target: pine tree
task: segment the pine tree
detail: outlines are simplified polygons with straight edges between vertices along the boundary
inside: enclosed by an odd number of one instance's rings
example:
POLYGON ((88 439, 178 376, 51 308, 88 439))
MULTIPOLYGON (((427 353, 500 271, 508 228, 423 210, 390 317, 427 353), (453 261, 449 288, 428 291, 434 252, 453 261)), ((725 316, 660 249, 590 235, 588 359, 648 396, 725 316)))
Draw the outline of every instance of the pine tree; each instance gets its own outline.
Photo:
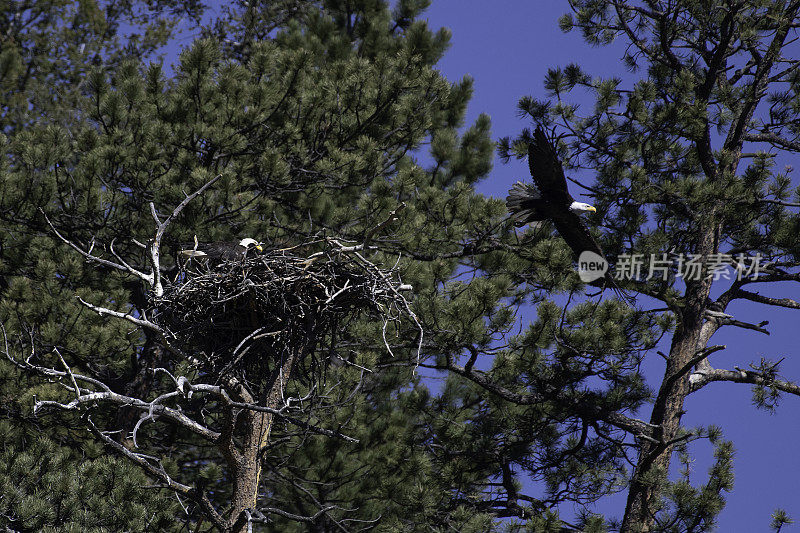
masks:
MULTIPOLYGON (((604 248, 621 265, 633 254, 666 259, 669 275, 647 278, 646 270, 624 288, 656 300, 666 307, 658 319, 665 325, 674 323, 663 378, 645 398, 650 399, 648 432, 626 431, 635 438, 636 467, 627 486, 628 500, 620 531, 703 531, 711 529, 732 485, 732 447, 714 427, 689 429, 680 425, 686 397, 719 380, 752 385, 755 405, 774 409, 782 393, 799 394, 796 385, 779 377, 779 362, 763 359, 748 370, 715 368, 708 357, 726 347, 712 344, 712 335, 722 327, 734 326, 764 333, 767 322, 752 323, 725 313, 730 303, 739 300, 795 309, 800 307, 794 299, 769 297, 752 289, 753 276, 715 279, 711 269, 678 283, 678 256, 700 255, 707 265, 724 264, 747 271, 757 261, 763 269, 757 283, 797 282, 800 251, 796 237, 800 222, 796 210, 800 193, 792 190, 789 175, 774 166, 775 152, 794 153, 800 149, 796 119, 799 62, 789 50, 800 14, 797 2, 765 1, 598 2, 577 0, 569 2, 573 12, 562 19, 563 30, 579 29, 589 45, 605 45, 618 38, 628 45, 623 60, 640 79, 628 88, 622 80, 597 78, 580 64, 550 70, 544 83, 551 101, 523 98, 520 111, 563 134, 560 147, 570 167, 596 172, 595 192, 604 248), (687 476, 671 483, 667 476, 673 455, 686 458, 688 441, 707 435, 716 446, 716 463, 702 487, 691 487, 687 476), (569 99, 574 89, 588 89, 597 100, 587 113, 569 99)), ((527 132, 517 139, 501 141, 500 152, 504 157, 524 155, 527 132)), ((781 510, 771 527, 780 529, 786 516, 781 510)), ((636 361, 626 357, 617 364, 621 368, 636 361)), ((576 344, 575 356, 585 350, 576 344)))
MULTIPOLYGON (((487 116, 463 125, 472 80, 449 83, 434 69, 450 38, 419 20, 428 1, 328 0, 324 2, 287 1, 231 3, 182 54, 174 74, 140 59, 171 38, 179 6, 160 2, 143 18, 140 4, 99 12, 92 3, 45 4, 35 25, 15 22, 38 12, 9 10, 14 46, 3 46, 0 87, 11 104, 4 111, 0 187, 2 235, 0 320, 8 358, 1 361, 4 453, 0 481, 15 497, 3 501, 2 524, 15 529, 241 530, 561 530, 564 505, 587 504, 622 489, 630 491, 623 531, 711 529, 732 483, 732 448, 715 428, 687 430, 679 425, 685 396, 717 380, 750 383, 760 406, 772 407, 781 392, 797 393, 770 361, 735 371, 712 368, 710 336, 723 325, 764 329, 724 313, 735 298, 796 308, 794 300, 768 298, 734 282, 715 302, 709 297, 713 279, 677 284, 674 267, 667 278, 626 282, 623 289, 662 301, 669 311, 643 311, 605 295, 587 297, 564 241, 542 228, 516 233, 501 201, 476 194, 473 185, 490 174, 493 149, 487 116), (234 408, 199 386, 233 388, 196 367, 197 353, 177 353, 147 323, 157 285, 147 277, 155 215, 161 222, 194 191, 200 191, 168 226, 160 246, 164 288, 176 281, 175 253, 182 243, 256 237, 276 250, 334 241, 413 287, 409 312, 390 322, 355 314, 303 355, 285 393, 298 399, 290 418, 245 409, 244 423, 221 427, 234 408), (687 461, 690 440, 708 436, 716 447, 716 463, 702 486, 665 478, 673 453, 687 461), (218 448, 226 430, 237 447, 258 419, 269 427, 247 471, 254 504, 242 500, 235 461, 218 448), (673 342, 663 382, 651 391, 639 367, 669 334, 673 342), (127 42, 119 35, 120 21, 134 12, 151 28, 127 42), (37 476, 66 489, 47 496, 25 471, 41 455, 37 476), (441 392, 434 396, 419 375, 432 369, 446 373, 441 392), (533 305, 536 320, 520 328, 517 311, 533 305), (102 504, 78 516, 94 495, 107 495, 102 504), (653 402, 649 422, 634 418, 653 402), (183 416, 210 430, 192 431, 183 416), (524 491, 524 481, 535 481, 536 493, 524 491), (88 389, 107 394, 89 402, 88 389), (626 467, 639 459, 632 478, 626 467)), ((795 61, 780 55, 798 7, 786 2, 687 2, 641 7, 611 2, 572 2, 578 14, 563 25, 582 28, 589 43, 600 44, 619 33, 634 42, 626 62, 647 72, 630 92, 617 80, 591 79, 578 65, 551 71, 546 82, 554 103, 523 99, 519 107, 534 119, 568 134, 558 148, 567 165, 597 171, 597 236, 619 268, 625 253, 665 254, 759 253, 772 264, 760 281, 797 281, 797 229, 788 177, 773 170, 766 153, 742 154, 746 142, 795 151, 795 61), (594 90, 598 104, 587 117, 566 101, 570 89, 594 90)), ((499 143, 501 157, 526 154, 527 132, 499 143)), ((573 527, 601 532, 614 524, 585 512, 573 527)), ((775 511, 774 529, 791 522, 785 512, 775 511)), ((198 18, 203 8, 192 3, 186 16, 198 18)))
MULTIPOLYGON (((131 3, 102 5, 95 2, 5 2, 0 8, 0 142, 4 156, 27 139, 66 130, 78 122, 86 74, 94 68, 114 69, 124 57, 148 57, 175 35, 180 18, 198 21, 202 13, 202 5, 158 0, 146 6, 131 3), (141 32, 129 39, 124 32, 141 32)), ((172 501, 139 489, 148 482, 141 472, 89 442, 69 423, 40 426, 31 415, 32 398, 43 388, 13 367, 4 357, 0 367, 0 410, 3 456, 2 464, 3 504, 1 523, 14 531, 143 531, 166 528, 175 512, 172 501)), ((52 247, 41 220, 36 220, 33 211, 47 201, 41 194, 56 183, 54 176, 32 170, 38 164, 46 168, 52 161, 52 152, 38 143, 27 153, 32 156, 26 164, 36 177, 19 182, 19 159, 3 157, 0 167, 0 225, 0 290, 5 342, 16 328, 9 316, 56 330, 62 327, 59 303, 62 286, 53 278, 55 266, 52 247)), ((65 326, 65 330, 80 336, 87 326, 65 326)))
MULTIPOLYGON (((191 521, 194 530, 296 527, 309 522, 322 529, 356 523, 486 529, 486 517, 451 500, 449 478, 440 475, 445 466, 431 465, 423 446, 431 402, 414 370, 414 349, 396 341, 398 370, 380 369, 377 362, 386 360, 383 325, 357 320, 330 350, 345 366, 331 368, 318 387, 333 382, 308 424, 332 434, 355 434, 359 444, 297 432, 298 421, 277 420, 261 456, 261 495, 251 511, 239 513, 232 465, 209 445, 219 438, 200 430, 200 437, 169 421, 197 415, 211 426, 223 419, 219 402, 205 403, 185 393, 178 410, 156 404, 203 380, 189 360, 177 360, 154 330, 142 327, 152 295, 147 282, 148 254, 138 245, 153 240, 153 215, 162 221, 190 192, 214 184, 184 208, 163 239, 165 277, 174 267, 167 252, 196 236, 205 241, 254 235, 276 247, 290 247, 322 233, 346 242, 361 243, 373 262, 393 266, 402 251, 433 258, 443 246, 458 247, 472 231, 486 232, 504 213, 499 202, 476 197, 470 185, 489 171, 492 151, 486 116, 459 136, 471 81, 450 84, 431 68, 447 46, 447 32, 432 33, 417 17, 426 3, 402 2, 393 13, 382 2, 328 2, 324 7, 298 2, 303 14, 286 18, 267 9, 257 21, 249 12, 243 33, 264 24, 266 37, 237 48, 217 37, 212 29, 183 53, 174 77, 166 77, 158 64, 144 65, 129 59, 91 68, 68 101, 40 121, 32 113, 25 128, 8 128, 3 169, 4 233, 11 238, 4 250, 3 326, 10 363, 3 363, 8 396, 20 428, 44 427, 76 452, 72 459, 75 469, 101 453, 97 443, 144 470, 184 512, 172 526, 191 521), (437 168, 427 171, 409 155, 427 141, 432 143, 437 168), (365 367, 376 373, 364 379, 355 369, 365 367)), ((420 291, 436 290, 436 271, 451 277, 456 261, 429 259, 417 264, 404 258, 397 270, 420 291)), ((13 522, 35 515, 23 507, 13 510, 13 522)), ((125 486, 135 487, 140 480, 126 467, 125 486)), ((299 382, 290 392, 302 397, 308 385, 299 382)), ((239 24, 238 10, 220 25, 239 24)), ((419 332, 413 328, 409 338, 419 345, 419 332)))

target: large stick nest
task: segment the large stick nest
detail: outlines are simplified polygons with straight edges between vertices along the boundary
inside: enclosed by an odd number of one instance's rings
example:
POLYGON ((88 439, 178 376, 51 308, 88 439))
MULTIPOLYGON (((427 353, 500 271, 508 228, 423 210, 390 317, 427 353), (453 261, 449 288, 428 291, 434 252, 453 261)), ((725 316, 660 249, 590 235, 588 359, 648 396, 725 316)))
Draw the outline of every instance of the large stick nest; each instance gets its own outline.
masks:
POLYGON ((203 371, 219 376, 232 373, 252 383, 272 370, 289 354, 306 362, 305 374, 326 363, 318 357, 316 349, 326 343, 335 344, 335 339, 344 332, 349 321, 365 314, 384 321, 393 320, 410 311, 400 291, 406 289, 391 271, 380 269, 354 251, 324 243, 325 250, 303 257, 290 250, 274 250, 248 256, 240 261, 215 263, 194 259, 181 267, 176 281, 167 287, 162 297, 154 302, 153 318, 165 331, 172 344, 199 361, 203 371))

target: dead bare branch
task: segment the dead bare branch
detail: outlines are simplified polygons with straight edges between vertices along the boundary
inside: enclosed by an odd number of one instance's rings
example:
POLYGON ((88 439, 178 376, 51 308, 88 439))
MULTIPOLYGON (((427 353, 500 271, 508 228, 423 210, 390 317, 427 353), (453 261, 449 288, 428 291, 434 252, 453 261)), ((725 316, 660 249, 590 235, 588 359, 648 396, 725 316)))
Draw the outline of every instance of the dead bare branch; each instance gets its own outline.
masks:
POLYGON ((765 296, 754 292, 739 289, 733 294, 734 299, 745 299, 756 302, 770 305, 795 309, 800 309, 800 303, 790 298, 777 298, 765 296))
POLYGON ((94 242, 89 246, 88 250, 85 250, 62 235, 55 227, 43 210, 40 208, 39 210, 54 233, 60 240, 75 250, 89 261, 116 269, 122 271, 127 272, 146 282, 148 285, 152 285, 154 279, 152 274, 146 274, 133 268, 128 264, 124 262, 118 263, 104 259, 92 254, 94 246, 94 242))
POLYGON ((690 375, 691 392, 695 392, 712 382, 724 382, 743 383, 761 386, 772 387, 776 389, 796 396, 800 396, 800 386, 790 381, 774 380, 757 371, 738 369, 732 370, 711 368, 697 371, 690 375))
POLYGON ((150 258, 153 278, 152 283, 152 290, 155 297, 160 297, 163 293, 163 286, 161 282, 160 263, 160 251, 162 238, 169 225, 192 200, 203 193, 224 175, 220 173, 206 183, 194 192, 188 195, 184 199, 162 223, 152 201, 149 205, 151 213, 156 223, 156 229, 155 236, 150 245, 150 258))

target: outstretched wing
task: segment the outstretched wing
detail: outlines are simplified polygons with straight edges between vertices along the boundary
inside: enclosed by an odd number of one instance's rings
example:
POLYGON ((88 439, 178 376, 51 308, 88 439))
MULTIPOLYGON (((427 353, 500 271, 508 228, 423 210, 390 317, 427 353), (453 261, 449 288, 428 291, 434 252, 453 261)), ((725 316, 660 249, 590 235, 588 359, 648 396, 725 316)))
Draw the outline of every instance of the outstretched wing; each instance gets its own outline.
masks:
POLYGON ((550 214, 551 219, 556 229, 561 236, 572 250, 576 261, 583 251, 591 251, 603 257, 605 257, 601 247, 591 234, 581 218, 575 213, 569 210, 553 210, 550 214))
POLYGON ((529 168, 534 181, 544 197, 555 204, 566 202, 567 206, 572 201, 568 191, 567 183, 561 162, 559 160, 555 149, 547 137, 540 125, 534 133, 532 140, 529 145, 528 156, 529 168))
MULTIPOLYGON (((578 215, 568 210, 559 210, 552 213, 551 219, 557 231, 572 250, 574 259, 577 261, 581 253, 585 251, 591 251, 607 260, 599 244, 590 233, 588 228, 578 215)), ((635 301, 632 297, 619 287, 609 269, 603 278, 590 282, 591 285, 603 288, 611 288, 618 297, 626 301, 629 305, 633 305, 635 301)))

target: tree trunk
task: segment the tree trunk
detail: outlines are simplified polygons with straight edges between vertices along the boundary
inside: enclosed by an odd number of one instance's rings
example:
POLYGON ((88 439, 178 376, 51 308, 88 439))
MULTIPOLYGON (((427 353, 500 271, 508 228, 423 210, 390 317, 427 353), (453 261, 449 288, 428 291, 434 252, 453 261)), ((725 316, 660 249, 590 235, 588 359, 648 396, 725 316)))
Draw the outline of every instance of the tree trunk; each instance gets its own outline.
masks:
POLYGON ((234 522, 231 528, 232 533, 246 533, 248 522, 246 510, 254 509, 256 505, 260 478, 260 452, 268 444, 273 415, 268 413, 248 411, 242 415, 245 419, 245 433, 242 448, 242 452, 235 467, 235 473, 231 517, 234 522))
MULTIPOLYGON (((704 349, 709 336, 703 327, 706 304, 711 288, 711 279, 703 279, 696 281, 687 281, 685 304, 679 317, 676 332, 673 338, 663 380, 653 407, 650 423, 660 428, 656 435, 658 443, 644 441, 641 446, 638 460, 629 491, 624 518, 620 529, 620 533, 645 533, 651 531, 654 523, 654 508, 661 494, 661 489, 668 474, 675 438, 678 433, 685 400, 690 391, 688 376, 695 356, 704 349)), ((706 230, 697 252, 706 255, 715 251, 714 230, 706 230)))
MULTIPOLYGON (((256 509, 261 470, 261 454, 268 444, 274 417, 272 413, 247 410, 239 415, 244 417, 244 435, 242 441, 241 452, 229 458, 234 476, 234 485, 230 518, 232 533, 246 533, 248 529, 248 517, 246 511, 256 509)), ((297 354, 290 354, 282 364, 274 370, 271 376, 263 398, 258 404, 274 409, 280 409, 283 405, 283 393, 292 371, 297 354)))

